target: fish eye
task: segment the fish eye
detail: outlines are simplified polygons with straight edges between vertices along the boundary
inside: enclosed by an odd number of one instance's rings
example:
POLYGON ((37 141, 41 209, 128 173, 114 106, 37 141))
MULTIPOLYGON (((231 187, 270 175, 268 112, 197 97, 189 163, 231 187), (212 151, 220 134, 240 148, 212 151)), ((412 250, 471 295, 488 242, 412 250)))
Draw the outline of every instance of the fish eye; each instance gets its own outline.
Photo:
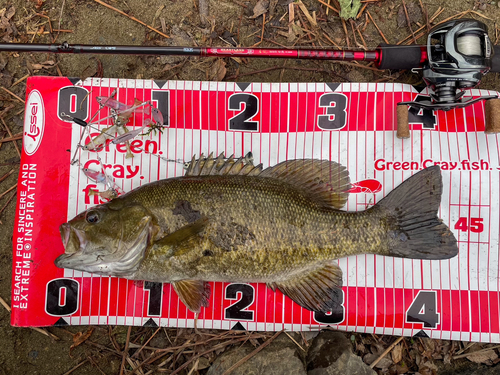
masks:
POLYGON ((95 211, 90 211, 86 214, 85 218, 88 223, 93 224, 94 224, 100 221, 100 219, 99 214, 95 211))

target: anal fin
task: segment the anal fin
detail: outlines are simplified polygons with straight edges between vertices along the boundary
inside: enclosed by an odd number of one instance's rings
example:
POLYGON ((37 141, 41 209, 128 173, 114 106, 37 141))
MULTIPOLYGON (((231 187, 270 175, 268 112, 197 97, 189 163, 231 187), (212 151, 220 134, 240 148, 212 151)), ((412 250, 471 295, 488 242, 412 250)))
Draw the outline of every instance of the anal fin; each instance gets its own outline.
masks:
POLYGON ((181 301, 185 304, 188 309, 195 313, 199 313, 202 307, 208 307, 211 293, 210 286, 207 282, 199 280, 180 280, 182 281, 173 282, 172 284, 181 301))
POLYGON ((267 284, 272 290, 278 289, 284 294, 301 306, 309 310, 326 313, 334 309, 338 304, 338 292, 342 287, 342 272, 339 266, 333 263, 329 263, 318 267, 302 274, 294 275, 289 279, 282 281, 269 283, 267 284))

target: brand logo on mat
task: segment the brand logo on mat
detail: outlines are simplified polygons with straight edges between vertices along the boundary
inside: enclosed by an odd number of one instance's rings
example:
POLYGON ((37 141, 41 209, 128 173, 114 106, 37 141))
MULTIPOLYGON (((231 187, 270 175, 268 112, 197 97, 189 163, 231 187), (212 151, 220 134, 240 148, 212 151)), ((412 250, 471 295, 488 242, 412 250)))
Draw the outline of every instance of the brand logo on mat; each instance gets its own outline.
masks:
POLYGON ((24 128, 24 136, 23 140, 24 150, 27 155, 33 155, 38 149, 41 143, 44 131, 45 121, 44 103, 41 95, 38 90, 33 90, 29 95, 26 105, 24 128))

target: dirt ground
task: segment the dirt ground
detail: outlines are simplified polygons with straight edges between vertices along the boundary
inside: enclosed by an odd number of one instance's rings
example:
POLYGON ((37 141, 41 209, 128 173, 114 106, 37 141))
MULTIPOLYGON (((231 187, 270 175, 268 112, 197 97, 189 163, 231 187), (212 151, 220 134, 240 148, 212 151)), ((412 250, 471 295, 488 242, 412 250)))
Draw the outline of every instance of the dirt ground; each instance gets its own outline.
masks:
MULTIPOLYGON (((276 47, 271 41, 288 46, 331 46, 332 42, 343 47, 348 45, 340 18, 332 11, 325 15, 326 7, 316 0, 302 0, 310 13, 316 12, 319 27, 310 31, 303 30, 292 40, 283 35, 288 33, 287 0, 271 0, 266 15, 266 25, 262 34, 263 16, 252 17, 257 0, 110 0, 108 4, 172 36, 168 39, 94 0, 5 0, 0 3, 0 9, 14 7, 15 13, 6 21, 11 27, 0 22, 0 36, 3 40, 25 43, 58 43, 146 45, 227 46, 226 40, 234 40, 242 46, 276 47), (199 12, 208 4, 209 12, 203 23, 199 12), (69 30, 72 32, 50 32, 49 18, 53 29, 69 30), (33 32, 46 32, 40 36, 33 32)), ((108 55, 59 55, 1 52, 0 57, 0 85, 23 99, 25 94, 25 81, 11 85, 26 75, 60 75, 83 78, 91 76, 191 80, 214 80, 276 82, 370 82, 379 81, 417 84, 422 81, 417 74, 401 71, 375 71, 365 65, 321 61, 260 59, 246 60, 224 59, 226 72, 213 70, 216 59, 208 58, 108 55)), ((73 369, 72 374, 119 374, 121 366, 121 352, 126 341, 127 327, 96 327, 92 335, 92 345, 86 343, 69 352, 74 339, 71 333, 86 332, 87 327, 49 328, 50 332, 58 337, 57 341, 31 329, 11 328, 8 310, 0 306, 0 374, 67 374, 73 369)), ((354 40, 351 24, 347 23, 350 46, 372 48, 384 41, 371 21, 364 30, 368 10, 389 42, 394 44, 411 34, 405 18, 401 22, 401 1, 375 0, 367 3, 360 18, 354 21, 353 27, 362 31, 364 43, 357 32, 354 40)), ((428 11, 429 17, 442 7, 443 11, 433 24, 467 10, 477 11, 468 15, 487 23, 492 41, 498 43, 496 21, 500 19, 500 3, 492 0, 439 0, 433 1, 423 0, 422 4, 428 11)), ((0 215, 0 296, 10 305, 12 248, 15 202, 15 197, 0 215)), ((477 373, 500 369, 465 359, 446 361, 439 355, 429 357, 437 362, 435 366, 419 367, 415 358, 409 358, 402 368, 378 369, 379 373, 414 373, 420 368, 421 373, 477 373)), ((7 142, 0 147, 0 177, 13 170, 12 174, 0 183, 0 194, 15 185, 19 169, 19 157, 14 142, 7 142)), ((0 114, 13 134, 21 133, 23 121, 23 105, 7 91, 0 90, 0 114)), ((172 336, 180 344, 194 333, 190 330, 169 330, 159 332, 154 345, 168 345, 172 336)), ((419 3, 407 0, 406 5, 412 4, 410 15, 413 31, 426 23, 424 16, 418 16, 419 3)), ((144 342, 155 332, 154 328, 134 328, 131 332, 131 342, 144 342)), ((500 90, 500 77, 491 73, 484 79, 481 88, 500 90)), ((374 338, 355 334, 352 338, 358 345, 374 338)), ((306 29, 311 27, 301 12, 296 18, 306 29)), ((468 343, 447 343, 456 352, 468 343)), ((7 202, 13 191, 0 199, 0 210, 7 202)), ((388 346, 395 338, 379 339, 381 345, 388 346)), ((422 354, 427 348, 427 341, 422 341, 422 354)), ((425 44, 425 36, 418 39, 419 44, 425 44)), ((358 354, 363 355, 363 349, 359 345, 358 354)), ((333 0, 332 5, 338 7, 338 3, 333 0)))

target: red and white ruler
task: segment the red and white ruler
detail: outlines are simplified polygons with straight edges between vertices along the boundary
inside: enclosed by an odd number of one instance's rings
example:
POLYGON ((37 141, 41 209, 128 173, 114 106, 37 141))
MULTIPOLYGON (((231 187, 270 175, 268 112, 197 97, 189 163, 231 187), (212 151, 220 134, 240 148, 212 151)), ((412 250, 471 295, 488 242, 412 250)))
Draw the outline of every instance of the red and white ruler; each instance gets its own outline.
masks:
MULTIPOLYGON (((179 300, 170 284, 147 283, 58 269, 53 260, 64 251, 58 229, 60 224, 101 201, 99 197, 88 195, 89 189, 104 190, 104 185, 91 182, 79 168, 99 169, 98 155, 109 174, 123 191, 129 191, 148 182, 183 174, 183 164, 165 160, 189 161, 193 155, 226 153, 240 157, 251 151, 256 162, 268 167, 287 159, 314 158, 335 160, 347 167, 354 185, 345 209, 350 211, 363 210, 377 202, 419 169, 436 164, 441 165, 444 188, 439 216, 451 228, 459 242, 459 255, 453 259, 438 261, 402 259, 370 255, 354 256, 337 260, 344 274, 343 306, 330 314, 316 314, 300 307, 279 292, 274 292, 262 284, 211 283, 212 295, 209 308, 202 309, 197 325, 203 328, 262 330, 317 330, 326 324, 341 330, 408 336, 419 334, 434 338, 489 342, 500 342, 500 280, 499 276, 500 186, 499 135, 484 135, 484 103, 477 103, 464 109, 441 112, 410 110, 410 139, 396 139, 396 103, 423 98, 412 86, 399 84, 313 83, 254 83, 89 79, 84 82, 52 77, 32 77, 28 79, 24 136, 14 242, 12 306, 12 325, 39 326, 58 324, 113 324, 194 327, 194 316, 179 300), (64 120, 62 113, 88 121, 99 108, 96 97, 110 95, 117 88, 115 99, 127 104, 150 100, 163 114, 166 127, 162 134, 136 138, 130 145, 134 158, 126 158, 126 146, 110 144, 98 152, 88 152, 76 147, 84 128, 64 120), (75 151, 81 166, 69 165, 75 151)), ((129 129, 142 125, 144 114, 136 114, 129 124, 129 129)), ((94 134, 111 125, 109 118, 100 123, 94 134)), ((102 109, 93 121, 109 116, 108 109, 102 109)), ((466 95, 477 96, 482 92, 473 90, 466 95)))

